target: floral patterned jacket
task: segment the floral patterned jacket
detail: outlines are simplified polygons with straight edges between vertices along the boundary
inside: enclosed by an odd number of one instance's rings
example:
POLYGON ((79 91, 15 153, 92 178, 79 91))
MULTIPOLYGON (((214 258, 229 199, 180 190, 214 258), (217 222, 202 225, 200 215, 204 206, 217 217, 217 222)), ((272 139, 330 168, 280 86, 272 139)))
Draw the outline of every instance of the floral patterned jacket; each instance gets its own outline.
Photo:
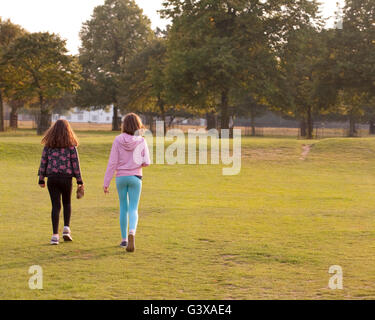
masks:
POLYGON ((81 173, 79 160, 78 153, 76 147, 60 148, 52 148, 44 147, 42 154, 40 166, 38 172, 39 180, 39 184, 45 184, 44 180, 46 176, 47 177, 51 177, 55 176, 60 177, 75 177, 77 181, 77 184, 83 184, 81 173))

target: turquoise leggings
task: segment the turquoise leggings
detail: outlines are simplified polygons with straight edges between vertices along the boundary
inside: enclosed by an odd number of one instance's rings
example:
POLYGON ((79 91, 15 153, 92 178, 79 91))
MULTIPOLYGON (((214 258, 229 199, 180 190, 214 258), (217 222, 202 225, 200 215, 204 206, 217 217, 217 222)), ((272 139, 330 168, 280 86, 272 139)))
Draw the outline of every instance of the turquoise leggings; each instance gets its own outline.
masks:
POLYGON ((137 227, 138 219, 138 207, 142 186, 142 180, 135 176, 122 176, 116 178, 116 184, 120 202, 120 223, 122 238, 127 240, 128 230, 128 218, 129 220, 129 231, 133 231, 135 233, 137 227))

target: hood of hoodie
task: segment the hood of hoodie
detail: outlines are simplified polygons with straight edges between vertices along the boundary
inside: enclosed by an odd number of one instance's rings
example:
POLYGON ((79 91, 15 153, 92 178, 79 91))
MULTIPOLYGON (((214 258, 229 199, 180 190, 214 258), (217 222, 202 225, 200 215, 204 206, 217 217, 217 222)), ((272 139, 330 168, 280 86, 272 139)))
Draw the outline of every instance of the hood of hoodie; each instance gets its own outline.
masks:
POLYGON ((127 151, 133 151, 137 146, 138 145, 143 142, 143 137, 141 136, 134 136, 124 133, 118 136, 118 141, 123 148, 127 151))

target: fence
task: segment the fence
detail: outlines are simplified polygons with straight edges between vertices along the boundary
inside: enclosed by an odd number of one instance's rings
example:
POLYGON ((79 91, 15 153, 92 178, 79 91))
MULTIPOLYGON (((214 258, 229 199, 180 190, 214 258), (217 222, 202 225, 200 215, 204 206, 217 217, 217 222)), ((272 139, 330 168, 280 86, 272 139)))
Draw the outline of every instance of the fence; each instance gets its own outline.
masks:
MULTIPOLYGON (((265 136, 276 137, 280 136, 287 137, 293 137, 300 138, 300 133, 299 128, 269 127, 255 127, 255 136, 265 136)), ((348 128, 343 127, 341 128, 331 128, 321 127, 319 128, 315 128, 313 134, 315 138, 319 139, 333 137, 347 137, 349 132, 348 128)), ((110 131, 112 126, 109 124, 87 123, 80 123, 70 122, 73 129, 83 131, 110 131)), ((31 120, 26 121, 22 120, 18 122, 18 129, 36 129, 36 122, 31 120)), ((205 127, 190 125, 173 125, 168 129, 179 129, 186 132, 190 129, 200 129, 205 127)), ((367 126, 362 125, 358 127, 356 136, 365 137, 370 135, 367 126)), ((241 129, 243 136, 252 136, 252 128, 247 126, 245 127, 236 127, 236 129, 241 129)), ((5 120, 5 127, 9 129, 9 120, 5 120)))
MULTIPOLYGON (((255 127, 255 136, 275 136, 273 137, 282 136, 287 136, 301 138, 299 128, 287 128, 279 127, 281 128, 269 127, 255 127)), ((330 128, 322 127, 320 128, 314 128, 313 135, 314 138, 318 139, 334 137, 349 137, 349 129, 344 127, 340 128, 330 128)), ((370 136, 369 129, 364 126, 357 127, 357 132, 355 136, 359 137, 363 137, 370 136)), ((253 136, 252 127, 237 127, 242 129, 243 136, 253 136)))

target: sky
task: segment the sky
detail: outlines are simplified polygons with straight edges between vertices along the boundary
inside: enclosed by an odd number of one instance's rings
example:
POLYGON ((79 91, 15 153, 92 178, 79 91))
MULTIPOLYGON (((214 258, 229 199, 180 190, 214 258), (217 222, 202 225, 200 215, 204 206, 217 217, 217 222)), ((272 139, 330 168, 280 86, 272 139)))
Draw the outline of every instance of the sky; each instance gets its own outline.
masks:
MULTIPOLYGON (((43 32, 47 31, 60 34, 61 37, 67 40, 67 48, 73 54, 77 54, 80 45, 79 32, 83 22, 89 20, 95 6, 104 4, 104 0, 0 0, 0 18, 5 19, 10 18, 12 22, 20 25, 30 32, 43 32)), ((153 28, 159 27, 163 29, 168 23, 168 21, 161 19, 156 11, 161 9, 163 0, 136 0, 136 3, 142 8, 144 12, 151 20, 153 28)), ((337 0, 319 0, 323 3, 322 12, 325 17, 334 16, 337 0)), ((329 24, 333 24, 332 19, 329 24)), ((338 1, 343 2, 343 0, 338 1)))

